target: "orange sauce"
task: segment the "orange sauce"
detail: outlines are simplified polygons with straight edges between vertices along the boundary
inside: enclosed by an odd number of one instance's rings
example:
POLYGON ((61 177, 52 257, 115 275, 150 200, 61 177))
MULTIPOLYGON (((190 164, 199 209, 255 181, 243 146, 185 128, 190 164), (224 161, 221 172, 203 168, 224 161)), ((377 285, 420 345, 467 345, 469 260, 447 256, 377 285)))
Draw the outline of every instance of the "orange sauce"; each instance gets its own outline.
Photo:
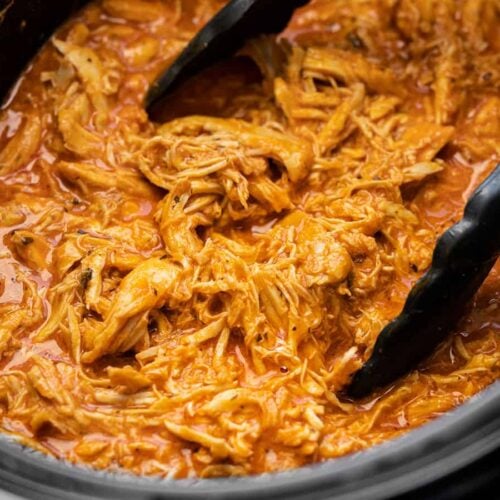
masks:
MULTIPOLYGON (((146 223, 151 240, 137 245, 134 254, 141 261, 166 253, 155 215, 167 190, 151 187, 149 194, 84 185, 79 178, 69 182, 57 169, 58 163, 82 161, 100 170, 101 180, 115 176, 116 172, 105 149, 83 160, 65 144, 58 127, 57 106, 62 106, 58 91, 51 88, 44 74, 58 70, 62 56, 50 43, 42 49, 0 114, 0 152, 36 112, 43 122, 41 137, 36 150, 21 167, 0 177, 0 208, 5 208, 0 226, 0 314, 5 322, 20 303, 25 307, 41 298, 40 320, 11 330, 1 349, 0 379, 18 382, 27 395, 15 401, 15 385, 0 387, 2 429, 57 457, 99 468, 121 468, 140 474, 178 477, 260 473, 281 470, 344 455, 401 435, 454 408, 500 377, 498 362, 488 365, 483 359, 497 359, 500 352, 500 267, 497 263, 456 332, 416 371, 366 401, 357 402, 346 412, 332 400, 316 397, 326 409, 319 417, 322 424, 321 438, 311 447, 276 441, 281 423, 268 426, 251 445, 244 461, 217 454, 197 442, 179 437, 164 427, 164 418, 181 419, 200 431, 208 420, 198 420, 199 407, 162 400, 157 407, 141 400, 127 401, 128 392, 109 382, 108 366, 141 368, 136 351, 114 352, 86 365, 76 361, 68 343, 66 325, 39 343, 35 336, 58 306, 47 292, 63 281, 56 254, 69 235, 77 233, 92 238, 113 238, 113 228, 125 228, 129 237, 121 239, 120 250, 135 245, 136 223, 146 223), (48 417, 42 423, 33 421, 33 410, 61 404, 13 372, 30 373, 37 355, 59 371, 62 386, 76 403, 83 420, 76 424, 69 410, 48 417), (13 250, 12 237, 20 231, 33 231, 47 243, 46 265, 40 270, 13 250), (95 390, 117 390, 122 399, 107 401, 105 391, 95 398, 87 383, 92 378, 95 390), (39 224, 51 206, 55 223, 39 224), (30 297, 25 280, 33 284, 36 294, 30 297), (99 414, 110 422, 92 421, 92 414, 99 414), (467 365, 476 358, 476 367, 467 365), (8 222, 4 217, 19 217, 8 222)), ((95 2, 68 22, 55 36, 62 41, 68 36, 77 41, 82 24, 89 33, 79 45, 93 49, 103 60, 116 59, 121 69, 117 91, 108 98, 110 110, 103 119, 94 107, 84 130, 112 142, 129 134, 148 134, 152 127, 141 109, 143 96, 151 80, 222 5, 220 1, 151 2, 165 14, 156 21, 136 21, 115 17, 108 5, 126 5, 126 1, 95 2), (160 47, 144 64, 132 64, 131 46, 147 37, 160 47)), ((437 156, 443 167, 437 174, 401 189, 404 206, 419 218, 419 229, 429 231, 423 244, 429 251, 438 236, 461 217, 467 197, 492 169, 499 157, 470 153, 460 140, 453 138, 437 156)), ((267 106, 274 109, 272 90, 263 86, 258 66, 245 56, 210 69, 166 100, 162 122, 195 114, 251 120, 256 109, 264 113, 267 106)), ((378 34, 351 16, 351 2, 340 1, 336 14, 327 0, 317 0, 299 11, 282 38, 300 46, 345 44, 348 39, 357 51, 373 50, 372 56, 381 58, 402 72, 405 62, 397 58, 400 50, 413 57, 406 34, 378 34), (367 30, 366 39, 373 43, 369 50, 356 31, 367 30)), ((372 318, 375 330, 400 312, 408 292, 425 269, 411 268, 381 283, 365 302, 343 294, 335 304, 358 318, 369 303, 381 316, 372 318)), ((225 350, 224 371, 234 372, 238 387, 256 390, 294 370, 282 359, 264 361, 265 373, 255 367, 251 349, 238 328, 233 328, 225 350)), ((219 221, 206 231, 210 236, 215 232, 256 248, 264 236, 279 228, 288 211, 247 217, 240 221, 219 221)), ((329 344, 325 352, 302 346, 299 350, 311 365, 322 363, 330 370, 339 364, 344 352, 354 344, 352 331, 326 316, 324 331, 315 342, 329 344)), ((408 94, 400 109, 414 118, 424 114, 434 90, 430 75, 427 80, 401 79, 408 94)), ((467 137, 477 105, 473 84, 453 118, 454 138, 467 137)), ((181 308, 165 306, 157 309, 179 329, 171 336, 176 339, 201 329, 181 308)), ((323 193, 323 185, 316 186, 310 178, 290 189, 293 206, 307 210, 312 196, 323 193)), ((289 397, 294 408, 310 404, 314 397, 297 389, 285 395, 276 385, 274 405, 289 397)), ((123 263, 113 268, 104 287, 111 295, 129 270, 123 263)), ((384 198, 384 187, 360 189, 359 200, 384 198)), ((352 257, 361 272, 368 272, 373 263, 369 255, 352 257)), ((365 8, 378 20, 388 13, 376 1, 365 8)), ((163 379, 145 399, 167 394, 169 387, 163 379)), ((150 347, 164 342, 150 319, 150 347)), ((199 350, 210 353, 216 349, 217 339, 209 339, 199 350)), ((100 313, 89 311, 82 321, 102 321, 100 313)), ((491 87, 477 87, 477 94, 487 99, 492 94, 491 87)), ((277 333, 277 342, 286 342, 288 333, 283 329, 277 333)), ((495 34, 490 34, 488 51, 495 51, 495 34)), ((308 423, 300 415, 295 435, 308 423)), ((370 351, 369 342, 360 347, 361 357, 370 351)), ((206 379, 213 377, 208 366, 192 370, 206 370, 206 379)), ((172 401, 182 400, 182 394, 170 393, 172 401)), ((358 18, 368 23, 366 10, 358 18)), ((282 109, 275 114, 285 123, 282 109)), ((152 376, 163 377, 160 367, 152 376)), ((74 74, 69 78, 81 82, 74 74)))

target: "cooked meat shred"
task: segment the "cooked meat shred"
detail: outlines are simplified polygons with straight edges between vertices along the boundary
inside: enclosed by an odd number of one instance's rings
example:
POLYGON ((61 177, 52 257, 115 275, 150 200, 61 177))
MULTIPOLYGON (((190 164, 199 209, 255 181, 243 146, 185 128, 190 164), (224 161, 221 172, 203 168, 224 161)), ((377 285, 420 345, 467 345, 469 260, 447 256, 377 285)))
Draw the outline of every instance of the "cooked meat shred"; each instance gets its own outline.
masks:
POLYGON ((141 105, 148 86, 224 2, 220 0, 98 0, 89 5, 61 28, 33 61, 8 104, 0 112, 0 229, 2 233, 0 279, 0 423, 2 431, 41 451, 80 464, 172 478, 241 475, 282 470, 345 455, 394 438, 455 407, 500 377, 500 268, 497 264, 457 332, 419 369, 369 400, 356 402, 340 400, 338 394, 369 355, 380 329, 398 314, 413 283, 429 267, 436 238, 459 218, 467 197, 500 159, 500 9, 497 0, 315 0, 297 12, 284 34, 250 41, 236 58, 195 78, 168 100, 161 123, 151 123, 141 105))

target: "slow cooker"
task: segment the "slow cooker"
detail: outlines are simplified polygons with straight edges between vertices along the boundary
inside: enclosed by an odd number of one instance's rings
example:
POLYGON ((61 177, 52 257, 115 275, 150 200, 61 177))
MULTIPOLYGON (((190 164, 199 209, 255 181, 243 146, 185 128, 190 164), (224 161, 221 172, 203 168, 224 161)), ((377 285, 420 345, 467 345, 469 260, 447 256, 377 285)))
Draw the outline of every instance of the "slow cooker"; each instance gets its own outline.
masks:
MULTIPOLYGON (((110 473, 74 466, 41 454, 18 444, 6 436, 0 437, 0 488, 21 497, 46 499, 127 498, 155 500, 166 499, 327 499, 362 499, 405 498, 462 499, 469 498, 500 499, 500 382, 497 382, 455 410, 400 438, 352 455, 320 464, 280 473, 241 478, 201 480, 164 480, 139 477, 123 473, 110 473)), ((9 90, 36 51, 58 25, 84 2, 80 0, 0 0, 0 101, 7 102, 9 90)))

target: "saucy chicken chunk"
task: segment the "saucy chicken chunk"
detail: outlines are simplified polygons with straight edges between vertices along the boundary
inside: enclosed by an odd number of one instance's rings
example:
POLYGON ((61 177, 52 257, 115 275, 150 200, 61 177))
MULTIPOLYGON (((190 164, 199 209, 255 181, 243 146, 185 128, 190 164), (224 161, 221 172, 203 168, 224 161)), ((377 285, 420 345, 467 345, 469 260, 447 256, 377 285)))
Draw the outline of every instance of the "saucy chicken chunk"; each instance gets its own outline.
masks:
POLYGON ((400 435, 452 409, 500 377, 500 268, 497 263, 456 332, 419 369, 364 401, 343 401, 338 394, 369 355, 380 330, 400 312, 410 288, 429 266, 437 237, 460 218, 466 199, 500 160, 500 12, 497 0, 314 0, 297 11, 284 34, 251 40, 235 57, 197 76, 166 101, 159 121, 149 120, 142 106, 147 87, 224 4, 222 0, 94 0, 59 29, 30 65, 0 113, 0 430, 25 444, 61 459, 98 468, 173 478, 242 475, 283 470, 352 453, 400 435))

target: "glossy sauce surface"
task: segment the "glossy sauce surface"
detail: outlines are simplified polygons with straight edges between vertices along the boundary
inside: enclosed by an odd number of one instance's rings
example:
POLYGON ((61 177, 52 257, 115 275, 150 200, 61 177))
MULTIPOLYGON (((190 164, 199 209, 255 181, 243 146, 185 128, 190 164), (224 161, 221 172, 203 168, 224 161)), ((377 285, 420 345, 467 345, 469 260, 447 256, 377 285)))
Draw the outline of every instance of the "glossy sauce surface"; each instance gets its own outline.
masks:
POLYGON ((409 289, 428 267, 436 237, 459 219, 468 196, 500 160, 500 124, 498 12, 493 1, 379 1, 315 0, 299 11, 280 38, 251 42, 237 58, 206 71, 168 99, 160 125, 148 121, 141 104, 149 83, 224 3, 213 1, 106 0, 94 2, 68 22, 40 52, 0 115, 0 428, 35 448, 82 465, 170 477, 209 477, 278 471, 348 454, 391 439, 447 412, 497 379, 500 374, 500 267, 497 263, 457 331, 421 368, 368 401, 340 402, 336 395, 366 358, 380 329, 401 310, 409 289))

